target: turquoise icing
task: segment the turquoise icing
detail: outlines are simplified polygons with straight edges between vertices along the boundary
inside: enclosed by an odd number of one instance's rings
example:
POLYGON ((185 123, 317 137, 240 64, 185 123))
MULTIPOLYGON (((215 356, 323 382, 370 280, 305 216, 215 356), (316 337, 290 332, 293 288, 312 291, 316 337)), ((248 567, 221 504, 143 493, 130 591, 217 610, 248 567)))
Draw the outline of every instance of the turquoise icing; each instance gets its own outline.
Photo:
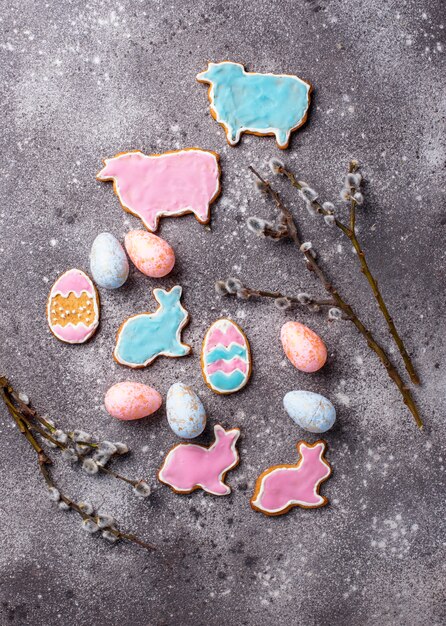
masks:
POLYGON ((224 391, 231 391, 237 389, 245 380, 246 376, 239 370, 235 370, 230 374, 226 374, 222 372, 218 371, 211 375, 210 375, 209 379, 212 384, 216 389, 220 389, 224 391))
POLYGON ((273 132, 280 147, 285 147, 288 143, 290 131, 302 122, 309 105, 309 85, 296 77, 265 74, 246 73, 241 65, 229 61, 216 64, 210 63, 206 71, 198 75, 198 79, 212 84, 212 104, 217 114, 218 121, 225 125, 229 142, 234 144, 239 141, 241 132, 248 130, 255 132, 273 132))
POLYGON ((243 358, 246 362, 247 356, 246 347, 235 344, 231 344, 230 348, 226 348, 222 346, 217 347, 207 354, 205 358, 207 364, 210 364, 221 359, 229 360, 237 356, 243 358))
POLYGON ((190 348, 181 343, 179 334, 180 326, 187 318, 187 314, 179 303, 182 291, 181 287, 176 286, 169 292, 159 289, 154 290, 154 295, 160 306, 155 313, 144 313, 127 320, 121 329, 115 351, 115 355, 118 360, 134 366, 147 364, 160 354, 177 357, 183 356, 189 353, 190 348))

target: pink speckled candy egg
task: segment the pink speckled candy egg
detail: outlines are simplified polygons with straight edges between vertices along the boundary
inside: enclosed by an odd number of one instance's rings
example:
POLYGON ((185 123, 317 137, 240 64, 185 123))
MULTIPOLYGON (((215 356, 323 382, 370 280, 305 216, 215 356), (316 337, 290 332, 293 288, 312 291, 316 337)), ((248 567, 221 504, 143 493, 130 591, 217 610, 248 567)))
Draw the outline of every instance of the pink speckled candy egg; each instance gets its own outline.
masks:
POLYGON ((136 267, 144 274, 153 278, 160 278, 165 276, 170 273, 174 266, 175 262, 175 255, 173 249, 166 241, 154 234, 143 230, 133 230, 126 234, 125 239, 125 248, 130 258, 136 267))
POLYGON ((154 389, 146 385, 139 383, 127 381, 115 384, 107 391, 104 401, 105 407, 109 414, 114 417, 121 420, 133 420, 142 418, 151 414, 158 410, 162 403, 162 396, 154 389))
POLYGON ((298 370, 309 373, 317 371, 324 366, 327 359, 327 350, 325 344, 316 333, 304 325, 298 322, 287 322, 282 326, 281 333, 281 339, 284 351, 289 360, 298 370))

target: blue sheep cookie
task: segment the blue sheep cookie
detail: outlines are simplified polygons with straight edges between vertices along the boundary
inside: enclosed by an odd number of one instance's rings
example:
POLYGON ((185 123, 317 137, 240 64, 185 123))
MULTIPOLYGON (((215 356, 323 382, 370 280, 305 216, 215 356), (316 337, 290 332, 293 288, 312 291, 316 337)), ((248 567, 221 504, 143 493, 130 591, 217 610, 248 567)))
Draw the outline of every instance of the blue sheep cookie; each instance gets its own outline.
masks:
POLYGON ((312 85, 294 75, 249 73, 245 71, 243 65, 228 61, 218 63, 209 63, 207 69, 197 75, 197 81, 210 84, 208 95, 211 106, 211 115, 224 127, 228 143, 232 146, 237 145, 243 132, 261 136, 274 135, 279 148, 284 149, 288 147, 291 133, 306 122, 312 85))

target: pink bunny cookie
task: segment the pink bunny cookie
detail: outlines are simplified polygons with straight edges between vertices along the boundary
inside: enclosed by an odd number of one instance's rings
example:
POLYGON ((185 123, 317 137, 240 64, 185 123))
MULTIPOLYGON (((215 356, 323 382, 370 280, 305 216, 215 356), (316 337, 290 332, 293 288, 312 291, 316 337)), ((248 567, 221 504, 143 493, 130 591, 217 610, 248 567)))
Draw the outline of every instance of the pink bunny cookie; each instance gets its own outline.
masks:
POLYGON ((220 496, 228 495, 231 491, 230 487, 224 483, 226 473, 239 463, 239 456, 235 446, 240 433, 240 428, 234 428, 226 431, 221 425, 215 425, 214 430, 215 442, 209 447, 188 443, 180 443, 172 448, 167 455, 158 474, 158 479, 163 483, 168 485, 177 493, 189 493, 200 488, 209 493, 220 496))
POLYGON ((319 494, 319 488, 321 483, 329 478, 332 472, 331 468, 324 456, 327 442, 320 440, 311 445, 302 440, 297 443, 297 449, 300 455, 299 463, 292 465, 277 465, 269 468, 258 477, 251 503, 252 508, 265 514, 271 516, 286 514, 291 508, 297 506, 304 508, 318 508, 327 504, 329 499, 319 494))

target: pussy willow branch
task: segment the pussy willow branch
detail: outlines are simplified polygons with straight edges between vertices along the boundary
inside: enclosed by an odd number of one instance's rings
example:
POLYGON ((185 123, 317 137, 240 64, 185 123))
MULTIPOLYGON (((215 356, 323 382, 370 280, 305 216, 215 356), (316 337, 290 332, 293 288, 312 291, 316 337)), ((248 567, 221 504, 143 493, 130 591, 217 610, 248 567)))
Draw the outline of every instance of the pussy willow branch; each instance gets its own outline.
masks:
MULTIPOLYGON (((23 414, 22 419, 26 424, 29 430, 37 432, 39 435, 56 446, 61 450, 68 450, 70 447, 62 443, 53 438, 49 433, 39 426, 30 422, 23 414)), ((110 469, 98 464, 98 470, 115 478, 129 484, 134 487, 139 483, 139 481, 130 479, 110 469)), ((80 445, 86 445, 85 443, 80 445)))
MULTIPOLYGON (((156 546, 142 540, 134 534, 123 532, 116 528, 111 527, 106 529, 118 539, 132 542, 149 551, 156 550, 156 546)), ((60 493, 61 500, 72 510, 79 514, 83 520, 90 520, 96 524, 96 516, 88 514, 80 508, 78 504, 62 493, 60 493)), ((48 467, 49 463, 45 463, 39 458, 39 468, 49 488, 57 488, 50 474, 48 467)))
MULTIPOLYGON (((91 515, 86 512, 74 501, 59 490, 52 478, 49 468, 52 464, 52 461, 33 434, 33 430, 50 441, 66 450, 66 448, 37 426, 30 423, 29 416, 37 417, 37 413, 24 404, 19 398, 5 377, 0 377, 0 395, 9 413, 20 431, 34 450, 37 455, 38 467, 48 487, 52 489, 57 489, 60 493, 60 500, 64 502, 69 508, 81 516, 83 520, 90 520, 96 524, 97 519, 95 515, 91 515)), ((148 550, 155 550, 156 546, 146 542, 134 535, 130 533, 123 532, 113 526, 106 529, 118 539, 132 542, 148 550)), ((135 482, 123 477, 119 477, 132 485, 135 482)), ((110 470, 106 470, 106 473, 110 473, 117 478, 119 476, 110 470)))
MULTIPOLYGON (((309 305, 316 305, 320 307, 332 307, 337 303, 332 299, 317 299, 311 298, 307 303, 303 303, 295 296, 287 295, 277 291, 260 290, 249 287, 245 287, 245 289, 248 293, 250 297, 268 298, 275 299, 284 298, 295 304, 297 304, 308 308, 309 305)), ((227 294, 236 296, 238 294, 227 294)))
MULTIPOLYGON (((21 400, 20 396, 13 390, 11 390, 11 396, 19 407, 21 411, 31 419, 35 420, 49 432, 46 432, 42 430, 39 431, 42 436, 55 445, 63 449, 65 447, 59 442, 50 436, 58 429, 52 423, 47 420, 21 400)), ((80 445, 87 446, 93 449, 98 449, 98 443, 77 440, 75 441, 80 445)), ((74 442, 74 432, 67 433, 70 439, 74 442)), ((33 427, 37 430, 37 426, 33 427)))
MULTIPOLYGON (((61 450, 66 450, 70 447, 58 441, 50 434, 57 429, 34 410, 26 405, 14 391, 11 391, 10 396, 14 399, 15 403, 19 406, 22 413, 22 418, 26 423, 27 427, 32 431, 36 432, 42 437, 56 446, 61 450), (48 432, 38 424, 33 424, 30 419, 36 420, 51 432, 48 432)), ((124 482, 134 487, 137 486, 140 481, 131 479, 120 474, 102 465, 98 465, 98 469, 104 473, 124 482)), ((85 445, 95 449, 99 447, 97 443, 77 441, 78 445, 85 445)))
MULTIPOLYGON (((288 301, 289 305, 296 304, 305 309, 313 313, 319 312, 321 308, 325 307, 330 308, 335 307, 336 303, 335 299, 318 299, 306 294, 301 294, 307 296, 307 300, 303 301, 298 297, 282 293, 277 291, 273 292, 272 291, 260 290, 244 285, 240 286, 244 296, 240 296, 237 292, 232 292, 228 291, 224 294, 220 293, 220 295, 224 295, 229 297, 240 298, 244 300, 250 299, 252 297, 257 298, 274 299, 277 303, 277 300, 283 300, 288 301)), ((336 317, 337 320, 347 320, 346 316, 336 317)), ((288 305, 283 307, 284 310, 289 308, 288 305)), ((334 319, 330 317, 330 311, 329 313, 329 319, 334 319)), ((234 280, 230 278, 226 280, 234 280)), ((218 281, 223 283, 226 281, 218 281)), ((278 308, 282 308, 280 305, 278 308)))
MULTIPOLYGON (((350 222, 349 226, 335 218, 334 223, 349 239, 357 254, 361 269, 369 284, 383 316, 387 324, 390 333, 394 341, 397 346, 411 380, 414 384, 418 385, 420 381, 414 367, 413 363, 397 330, 394 322, 381 293, 376 279, 369 268, 364 251, 357 236, 356 229, 356 209, 357 203, 352 194, 350 208, 350 222)), ((284 166, 278 166, 277 171, 286 177, 293 187, 301 190, 302 186, 293 173, 284 166)), ((318 202, 313 200, 312 205, 319 214, 324 215, 332 215, 318 202)), ((349 168, 350 173, 354 172, 358 166, 353 162, 351 162, 349 168)))
POLYGON ((278 192, 250 165, 250 171, 263 183, 265 192, 271 197, 287 224, 289 236, 304 256, 308 267, 318 278, 325 289, 335 301, 337 305, 351 321, 366 340, 368 345, 376 354, 386 369, 389 376, 400 392, 404 402, 412 414, 418 427, 423 429, 423 423, 414 400, 410 391, 402 379, 386 352, 376 340, 371 332, 360 319, 349 304, 341 296, 319 265, 317 261, 312 255, 310 251, 301 250, 302 243, 291 211, 284 205, 278 192))

